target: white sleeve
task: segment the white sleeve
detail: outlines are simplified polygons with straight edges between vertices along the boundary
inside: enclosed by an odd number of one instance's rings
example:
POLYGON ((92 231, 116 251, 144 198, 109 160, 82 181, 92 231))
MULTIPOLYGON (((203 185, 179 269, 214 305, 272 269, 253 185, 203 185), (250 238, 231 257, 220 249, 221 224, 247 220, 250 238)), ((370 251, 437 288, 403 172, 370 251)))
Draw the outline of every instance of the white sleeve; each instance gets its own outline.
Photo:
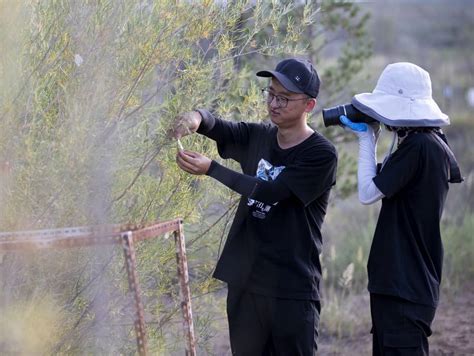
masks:
POLYGON ((370 125, 366 132, 357 132, 359 139, 358 177, 358 190, 360 202, 365 205, 372 204, 383 198, 384 194, 379 190, 373 181, 373 179, 376 175, 377 166, 376 155, 376 143, 377 139, 370 125))

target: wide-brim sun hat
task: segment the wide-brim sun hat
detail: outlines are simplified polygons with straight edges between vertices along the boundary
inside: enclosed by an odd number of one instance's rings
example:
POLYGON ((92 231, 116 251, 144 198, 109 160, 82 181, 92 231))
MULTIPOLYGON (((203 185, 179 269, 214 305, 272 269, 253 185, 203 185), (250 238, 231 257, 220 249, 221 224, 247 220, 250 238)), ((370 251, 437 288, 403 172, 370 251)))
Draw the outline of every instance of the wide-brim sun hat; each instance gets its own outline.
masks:
POLYGON ((365 114, 389 126, 400 127, 437 127, 446 126, 450 124, 449 116, 442 112, 432 97, 432 93, 431 80, 428 72, 422 68, 414 64, 406 62, 400 62, 387 65, 379 78, 376 86, 372 93, 363 93, 355 95, 352 100, 352 105, 365 114))

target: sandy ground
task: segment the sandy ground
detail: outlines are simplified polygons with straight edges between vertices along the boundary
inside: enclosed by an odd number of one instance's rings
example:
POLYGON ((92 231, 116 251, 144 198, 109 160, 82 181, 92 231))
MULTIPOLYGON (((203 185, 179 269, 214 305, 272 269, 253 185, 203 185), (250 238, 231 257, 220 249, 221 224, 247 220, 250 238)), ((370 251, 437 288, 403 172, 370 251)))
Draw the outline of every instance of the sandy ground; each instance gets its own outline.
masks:
POLYGON ((448 300, 442 301, 435 319, 433 327, 433 333, 430 346, 431 354, 443 356, 474 355, 474 281, 460 293, 448 300))
MULTIPOLYGON (((432 326, 433 334, 429 339, 430 347, 430 355, 435 356, 474 356, 474 281, 454 296, 449 297, 443 296, 432 326)), ((335 340, 322 336, 319 345, 319 350, 318 355, 330 356, 335 355, 342 356, 371 355, 371 336, 367 334, 366 330, 361 330, 351 338, 335 340)))
MULTIPOLYGON (((474 281, 467 284, 465 288, 455 295, 449 297, 443 296, 434 321, 432 326, 433 334, 429 339, 431 356, 474 356, 474 281)), ((327 356, 356 356, 371 355, 371 335, 365 330, 357 330, 351 338, 332 338, 322 334, 319 340, 319 348, 318 355, 327 356)), ((211 354, 221 356, 231 355, 226 338, 220 337, 218 343, 211 354)))

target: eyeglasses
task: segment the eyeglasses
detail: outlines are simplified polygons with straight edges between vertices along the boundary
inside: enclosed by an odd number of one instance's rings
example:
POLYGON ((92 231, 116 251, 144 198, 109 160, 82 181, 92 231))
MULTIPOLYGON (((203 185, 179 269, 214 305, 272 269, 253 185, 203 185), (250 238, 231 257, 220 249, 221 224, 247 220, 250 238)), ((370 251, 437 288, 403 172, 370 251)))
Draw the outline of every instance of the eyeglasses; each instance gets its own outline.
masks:
POLYGON ((276 99, 276 103, 279 108, 286 108, 288 104, 289 101, 293 101, 306 100, 311 98, 308 96, 303 98, 291 99, 281 96, 273 94, 269 89, 270 88, 262 88, 261 91, 267 103, 267 104, 271 104, 273 101, 273 99, 276 99))

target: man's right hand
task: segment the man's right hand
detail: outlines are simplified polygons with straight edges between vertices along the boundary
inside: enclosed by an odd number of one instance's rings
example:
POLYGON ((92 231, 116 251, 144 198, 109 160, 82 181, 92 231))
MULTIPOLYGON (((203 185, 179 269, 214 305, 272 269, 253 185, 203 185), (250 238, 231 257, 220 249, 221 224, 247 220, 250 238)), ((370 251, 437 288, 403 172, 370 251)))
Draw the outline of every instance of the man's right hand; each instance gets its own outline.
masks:
POLYGON ((197 111, 189 111, 191 112, 186 112, 178 115, 175 119, 172 127, 169 135, 175 138, 179 138, 196 132, 200 124, 202 119, 201 114, 197 111))

